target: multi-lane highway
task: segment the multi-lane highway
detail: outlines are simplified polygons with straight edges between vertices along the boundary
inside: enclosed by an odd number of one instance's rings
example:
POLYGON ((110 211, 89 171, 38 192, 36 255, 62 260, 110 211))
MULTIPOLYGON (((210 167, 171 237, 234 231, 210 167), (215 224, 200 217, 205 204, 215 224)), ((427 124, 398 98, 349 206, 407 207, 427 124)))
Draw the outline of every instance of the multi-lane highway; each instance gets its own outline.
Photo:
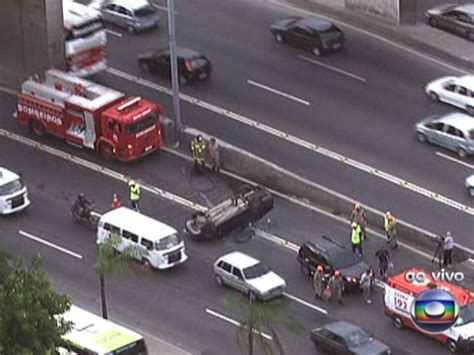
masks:
MULTIPOLYGON (((455 233, 457 241, 472 248, 472 214, 461 212, 458 208, 473 207, 473 202, 463 187, 464 178, 472 171, 473 164, 470 158, 465 166, 442 155, 451 153, 414 141, 413 124, 422 117, 453 110, 447 106, 431 102, 422 91, 428 81, 443 75, 460 73, 393 46, 341 25, 347 35, 347 46, 342 52, 322 58, 312 57, 309 53, 277 44, 271 37, 268 27, 273 21, 290 13, 273 3, 240 1, 222 2, 207 0, 197 3, 177 2, 177 45, 200 50, 212 60, 214 71, 210 81, 182 88, 183 92, 216 106, 211 111, 185 101, 182 108, 184 123, 200 128, 273 161, 292 171, 379 209, 395 212, 400 218, 436 233, 443 233, 449 228, 455 233), (237 121, 218 108, 230 110, 252 120, 266 124, 331 151, 322 150, 318 153, 237 121), (336 160, 332 151, 355 160, 352 166, 336 160), (408 189, 405 180, 416 185, 413 189, 408 189), (435 194, 447 197, 448 202, 435 194)), ((139 71, 135 55, 151 48, 167 45, 166 15, 163 24, 159 30, 132 36, 126 33, 109 36, 110 65, 124 73, 112 70, 101 77, 103 81, 132 93, 139 93, 165 103, 171 116, 171 100, 153 87, 134 83, 128 75, 136 75, 169 88, 167 81, 139 71)))
MULTIPOLYGON (((158 187, 200 205, 217 202, 240 185, 223 177, 196 176, 191 173, 191 163, 166 153, 153 156, 145 162, 128 167, 112 163, 107 166, 111 171, 101 171, 98 160, 89 154, 77 154, 88 162, 73 163, 69 154, 82 153, 71 147, 56 145, 62 150, 56 150, 54 141, 46 141, 54 150, 52 154, 18 141, 3 137, 0 141, 0 158, 3 164, 13 170, 20 171, 29 188, 33 204, 25 213, 4 218, 0 226, 1 246, 17 255, 28 257, 40 253, 44 258, 44 266, 58 290, 71 294, 75 302, 97 312, 100 310, 98 281, 93 268, 96 252, 94 234, 73 223, 68 212, 77 192, 83 192, 95 201, 98 212, 107 211, 113 192, 125 197, 127 188, 122 177, 141 177, 145 187, 142 199, 142 211, 172 225, 181 231, 192 210, 177 201, 161 198, 150 187, 158 187), (28 237, 33 236, 63 249, 58 250, 28 237)), ((360 324, 392 347, 397 354, 412 353, 422 344, 432 354, 444 353, 443 346, 410 331, 397 331, 383 313, 381 290, 377 288, 373 304, 365 305, 360 296, 346 296, 344 307, 313 301, 310 281, 300 273, 294 250, 276 243, 270 239, 255 237, 247 243, 237 243, 232 238, 210 243, 197 243, 185 238, 190 260, 180 267, 162 272, 152 272, 135 265, 130 273, 107 280, 110 312, 111 317, 152 336, 159 336, 193 353, 222 354, 222 348, 231 355, 240 351, 235 342, 235 326, 229 322, 241 320, 241 315, 224 307, 223 296, 235 292, 218 287, 214 282, 211 271, 212 264, 217 257, 232 250, 242 250, 260 259, 285 278, 288 284, 287 306, 282 312, 296 319, 303 329, 295 334, 284 329, 280 329, 285 346, 299 354, 315 354, 308 337, 308 330, 331 319, 344 319, 360 324)), ((285 200, 277 199, 275 209, 256 228, 272 235, 282 237, 296 245, 316 234, 326 234, 348 245, 348 225, 327 216, 296 206, 285 200)), ((393 256, 397 270, 410 263, 429 268, 429 260, 406 249, 402 249, 393 256)), ((373 254, 382 241, 373 234, 365 247, 366 261, 374 265, 373 254)))

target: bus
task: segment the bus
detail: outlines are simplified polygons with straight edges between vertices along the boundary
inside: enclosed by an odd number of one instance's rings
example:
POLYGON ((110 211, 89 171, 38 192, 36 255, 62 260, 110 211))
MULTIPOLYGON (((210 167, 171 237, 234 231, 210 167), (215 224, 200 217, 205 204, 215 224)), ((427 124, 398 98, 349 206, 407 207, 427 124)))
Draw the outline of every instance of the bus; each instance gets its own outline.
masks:
POLYGON ((106 57, 106 53, 107 39, 102 17, 100 12, 85 5, 69 0, 63 0, 63 13, 65 37, 65 51, 67 70, 73 74, 82 77, 90 76, 106 69, 107 64, 106 57))
POLYGON ((64 342, 61 348, 58 349, 59 354, 66 355, 147 355, 148 351, 143 336, 135 332, 108 320, 106 320, 75 305, 72 305, 69 311, 61 316, 65 321, 72 323, 72 329, 62 337, 64 342))

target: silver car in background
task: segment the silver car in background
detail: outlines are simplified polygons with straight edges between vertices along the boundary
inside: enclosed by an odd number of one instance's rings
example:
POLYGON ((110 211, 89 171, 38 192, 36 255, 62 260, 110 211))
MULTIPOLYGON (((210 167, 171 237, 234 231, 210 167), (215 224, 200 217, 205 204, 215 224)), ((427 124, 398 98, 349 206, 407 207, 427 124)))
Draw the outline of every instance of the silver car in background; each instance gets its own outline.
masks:
POLYGON ((470 155, 474 154, 474 118, 468 115, 461 113, 454 112, 443 115, 436 115, 422 120, 415 125, 416 136, 417 140, 423 143, 427 142, 438 145, 456 152, 460 158, 464 158, 470 155))
POLYGON ((93 7, 101 12, 104 20, 108 23, 127 29, 128 33, 133 33, 149 29, 158 26, 160 18, 160 16, 155 8, 146 0, 94 0, 89 6, 93 7))
POLYGON ((474 175, 470 175, 470 176, 466 178, 465 183, 466 189, 467 187, 468 192, 471 197, 474 197, 474 175))
POLYGON ((240 252, 233 252, 220 257, 213 266, 213 269, 216 282, 219 285, 228 285, 250 296, 254 296, 258 299, 263 300, 267 300, 281 295, 286 287, 286 281, 282 278, 272 271, 268 270, 260 261, 245 254, 240 252))

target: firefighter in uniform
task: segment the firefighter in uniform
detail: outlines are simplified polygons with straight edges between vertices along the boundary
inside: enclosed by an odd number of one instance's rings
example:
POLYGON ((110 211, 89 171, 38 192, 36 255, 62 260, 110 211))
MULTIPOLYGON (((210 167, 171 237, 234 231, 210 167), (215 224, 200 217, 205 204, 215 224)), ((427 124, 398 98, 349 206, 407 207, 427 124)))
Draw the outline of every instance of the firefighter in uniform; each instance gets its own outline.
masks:
POLYGON ((202 136, 203 135, 199 135, 193 139, 191 143, 191 151, 194 162, 194 163, 195 168, 197 168, 199 164, 203 167, 205 166, 204 163, 205 156, 206 150, 206 143, 202 136))
POLYGON ((129 187, 130 199, 132 206, 133 207, 135 211, 139 212, 140 189, 140 185, 134 181, 132 179, 129 183, 129 187))
POLYGON ((313 276, 313 281, 315 296, 317 298, 322 299, 322 297, 324 289, 324 275, 323 270, 324 272, 323 266, 319 265, 318 265, 316 270, 313 276))
POLYGON ((387 238, 387 243, 394 249, 398 248, 397 239, 397 222, 395 216, 389 212, 386 212, 384 219, 384 227, 386 232, 387 238))
POLYGON ((351 236, 352 249, 353 253, 354 253, 360 257, 362 256, 362 236, 363 234, 362 229, 360 225, 354 222, 353 222, 351 226, 352 227, 351 236))
POLYGON ((111 204, 111 208, 114 209, 118 208, 122 206, 122 204, 120 200, 117 195, 117 194, 114 193, 113 195, 113 199, 111 204))

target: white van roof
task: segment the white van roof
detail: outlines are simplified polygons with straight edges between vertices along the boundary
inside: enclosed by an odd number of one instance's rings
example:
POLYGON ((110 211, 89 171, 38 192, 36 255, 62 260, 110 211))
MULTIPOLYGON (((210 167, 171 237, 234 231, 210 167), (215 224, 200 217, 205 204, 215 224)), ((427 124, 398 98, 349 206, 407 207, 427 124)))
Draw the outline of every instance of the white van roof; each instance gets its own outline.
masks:
POLYGON ((153 242, 158 241, 167 236, 178 233, 175 229, 165 224, 143 214, 134 211, 126 207, 119 207, 121 208, 114 209, 102 215, 100 222, 108 223, 125 230, 146 238, 153 242))

